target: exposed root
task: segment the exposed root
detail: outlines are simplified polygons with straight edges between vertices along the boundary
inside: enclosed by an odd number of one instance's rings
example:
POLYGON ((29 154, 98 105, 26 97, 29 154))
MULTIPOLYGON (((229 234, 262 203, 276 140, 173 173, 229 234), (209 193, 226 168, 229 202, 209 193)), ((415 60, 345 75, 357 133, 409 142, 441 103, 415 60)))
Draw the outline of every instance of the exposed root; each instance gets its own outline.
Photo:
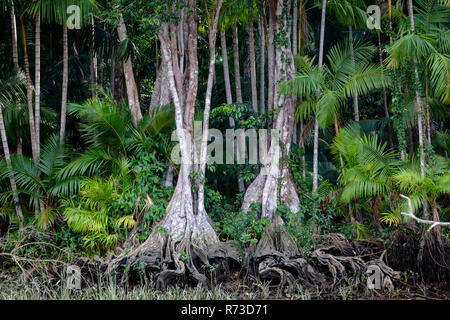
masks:
POLYGON ((333 286, 335 286, 338 279, 346 278, 350 278, 354 280, 356 284, 360 283, 362 273, 365 269, 365 263, 361 258, 352 256, 340 256, 335 253, 340 251, 334 246, 319 246, 312 254, 313 258, 317 259, 319 265, 326 266, 331 274, 333 281, 333 286))
POLYGON ((304 259, 300 257, 296 244, 290 236, 285 230, 275 230, 272 228, 265 232, 263 236, 258 243, 249 250, 245 260, 245 265, 250 273, 258 278, 261 282, 268 282, 282 288, 286 287, 291 290, 295 280, 299 280, 301 284, 307 287, 325 286, 325 278, 319 273, 304 259))
POLYGON ((380 289, 386 289, 392 291, 394 288, 393 280, 401 280, 401 272, 395 271, 390 267, 386 265, 383 259, 385 253, 384 251, 379 259, 375 259, 368 262, 367 263, 366 275, 369 275, 368 270, 370 269, 379 271, 380 276, 379 281, 380 279, 380 289))

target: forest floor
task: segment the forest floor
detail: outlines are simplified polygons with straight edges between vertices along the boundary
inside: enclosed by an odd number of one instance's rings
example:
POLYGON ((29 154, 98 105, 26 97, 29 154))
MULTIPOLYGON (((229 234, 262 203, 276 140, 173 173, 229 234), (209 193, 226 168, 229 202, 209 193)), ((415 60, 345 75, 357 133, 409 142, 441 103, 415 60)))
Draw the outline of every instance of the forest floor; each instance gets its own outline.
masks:
POLYGON ((399 282, 393 290, 369 290, 364 284, 354 285, 348 280, 343 280, 330 290, 317 289, 305 289, 299 284, 295 284, 292 290, 282 290, 276 286, 271 286, 266 283, 256 283, 250 286, 245 284, 240 280, 214 285, 209 289, 202 286, 190 287, 169 286, 165 291, 154 290, 151 284, 128 287, 117 285, 112 281, 104 281, 102 285, 96 285, 77 290, 69 289, 62 280, 54 282, 49 275, 43 274, 29 278, 25 283, 19 270, 10 271, 0 273, 0 300, 146 300, 290 300, 450 300, 450 290, 446 284, 431 284, 399 282))

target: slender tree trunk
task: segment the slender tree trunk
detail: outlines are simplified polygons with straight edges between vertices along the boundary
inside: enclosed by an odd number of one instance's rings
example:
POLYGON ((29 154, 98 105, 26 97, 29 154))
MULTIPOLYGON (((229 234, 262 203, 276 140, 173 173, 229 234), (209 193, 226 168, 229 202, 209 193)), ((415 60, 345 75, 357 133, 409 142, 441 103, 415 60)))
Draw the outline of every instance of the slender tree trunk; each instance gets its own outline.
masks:
POLYGON ((378 230, 381 229, 381 225, 379 217, 378 209, 379 195, 377 196, 372 197, 372 210, 373 218, 375 225, 378 230))
POLYGON ((209 119, 211 107, 211 98, 215 68, 215 61, 217 25, 222 4, 222 0, 217 0, 215 6, 212 16, 209 15, 209 51, 210 57, 206 92, 205 97, 205 102, 203 123, 203 127, 200 160, 200 166, 201 178, 199 183, 198 200, 198 212, 205 212, 204 203, 204 178, 206 171, 207 151, 207 147, 209 135, 209 119))
MULTIPOLYGON (((357 122, 359 122, 360 118, 359 111, 359 107, 358 96, 356 92, 354 92, 353 95, 354 115, 356 123, 357 122)), ((349 31, 349 44, 352 62, 353 64, 355 63, 354 59, 354 55, 353 36, 353 30, 351 25, 348 27, 349 31)))
POLYGON ((23 17, 21 14, 20 18, 22 34, 22 40, 24 55, 24 63, 25 71, 27 82, 27 101, 29 117, 30 135, 33 159, 36 164, 38 162, 36 142, 35 132, 35 125, 33 105, 32 88, 32 83, 30 75, 28 55, 27 49, 26 32, 23 17))
POLYGON ((17 30, 15 12, 14 7, 14 3, 12 0, 11 5, 11 25, 12 39, 12 43, 13 61, 14 65, 17 69, 19 66, 18 50, 17 37, 17 30))
POLYGON ((41 18, 40 11, 38 11, 36 19, 35 34, 35 120, 36 142, 36 150, 37 154, 36 156, 39 160, 40 154, 40 96, 41 70, 40 45, 41 39, 40 41, 41 36, 40 23, 41 18))
MULTIPOLYGON (((136 129, 138 122, 142 119, 142 115, 141 111, 138 92, 134 76, 132 64, 130 57, 123 61, 123 69, 125 77, 125 81, 127 90, 127 94, 129 107, 131 111, 133 125, 136 129)), ((121 13, 119 16, 119 26, 117 30, 119 39, 122 42, 126 40, 127 36, 127 32, 123 17, 121 13)))
POLYGON ((259 24, 258 23, 259 41, 260 63, 259 62, 260 74, 260 103, 259 101, 260 107, 260 112, 261 114, 265 114, 265 104, 266 106, 265 99, 265 40, 264 27, 262 17, 260 17, 259 24))
MULTIPOLYGON (((388 9, 389 23, 389 27, 391 32, 393 32, 392 14, 392 5, 391 0, 388 0, 388 9)), ((393 42, 393 39, 391 34, 390 36, 390 44, 394 43, 393 42)))
POLYGON ((254 36, 253 13, 253 0, 248 0, 248 20, 249 18, 248 25, 249 44, 250 66, 251 80, 252 102, 253 109, 256 113, 259 111, 258 106, 257 82, 256 75, 256 62, 255 51, 254 36))
POLYGON ((294 57, 296 54, 297 56, 298 50, 298 36, 299 38, 298 31, 299 27, 298 22, 298 10, 299 12, 298 4, 298 0, 294 0, 293 11, 293 26, 292 31, 293 29, 292 36, 292 49, 294 57))
POLYGON ((116 48, 113 44, 111 56, 110 76, 110 89, 111 95, 114 99, 115 95, 115 82, 116 64, 116 48))
MULTIPOLYGON (((432 204, 432 209, 433 221, 438 222, 440 222, 439 212, 438 211, 436 201, 433 201, 432 204)), ((442 243, 441 231, 441 227, 439 226, 433 227, 439 241, 440 242, 442 243)))
POLYGON ((60 144, 63 144, 65 140, 66 122, 67 95, 68 89, 68 42, 67 25, 65 22, 63 25, 63 67, 62 90, 61 107, 60 130, 60 144))
POLYGON ((236 101, 239 103, 243 103, 241 86, 240 73, 239 52, 238 32, 237 27, 237 21, 233 27, 232 26, 233 32, 233 47, 234 69, 235 86, 236 94, 236 101))
MULTIPOLYGON (((0 105, 0 131, 2 142, 2 147, 4 152, 5 158, 6 163, 8 168, 11 169, 11 162, 9 149, 7 140, 7 136, 2 112, 3 106, 0 105)), ((15 206, 16 213, 19 219, 22 220, 23 216, 22 209, 20 205, 19 196, 18 198, 16 183, 14 175, 12 174, 9 179, 10 179, 11 189, 13 193, 13 199, 15 206)))
MULTIPOLYGON (((313 192, 316 192, 318 187, 318 159, 319 145, 318 147, 319 141, 318 137, 319 135, 319 124, 316 116, 314 122, 314 141, 313 164, 313 192)), ((319 53, 319 68, 321 68, 323 64, 324 46, 325 26, 326 8, 327 0, 322 0, 321 24, 320 32, 319 53)))
MULTIPOLYGON (((233 101, 232 97, 231 86, 229 71, 228 58, 227 49, 226 38, 226 34, 223 28, 220 31, 221 47, 221 51, 223 64, 224 78, 225 87, 226 99, 228 105, 231 105, 233 101)), ((230 125, 231 123, 232 117, 230 120, 230 125)))
POLYGON ((431 121, 430 117, 429 98, 429 87, 428 83, 429 77, 428 68, 426 65, 425 70, 425 106, 426 122, 426 126, 427 140, 430 145, 431 143, 431 121))
POLYGON ((275 100, 274 93, 275 95, 274 88, 274 72, 275 68, 274 63, 275 52, 274 47, 274 20, 273 13, 270 9, 269 12, 268 36, 267 60, 268 66, 268 77, 267 75, 268 82, 267 87, 268 85, 268 112, 274 108, 274 98, 275 100))
MULTIPOLYGON (((294 0, 293 11, 292 33, 292 51, 294 56, 296 56, 298 52, 298 0, 294 0)), ((297 122, 295 118, 294 122, 293 143, 297 144, 297 122)))
MULTIPOLYGON (((389 112, 388 108, 387 95, 386 90, 383 86, 382 92, 383 96, 383 101, 385 116, 387 120, 388 136, 389 144, 391 149, 393 149, 394 148, 393 141, 391 124, 389 112)), ((381 36, 379 31, 377 34, 378 35, 378 39, 379 57, 380 67, 383 73, 384 73, 383 59, 382 51, 381 36)))
MULTIPOLYGON (((17 31, 16 16, 15 17, 14 1, 11 1, 11 19, 12 51, 12 55, 14 67, 17 69, 19 69, 18 45, 17 31)), ((22 154, 22 138, 19 137, 17 140, 17 144, 16 151, 17 154, 22 154)))
POLYGON ((97 53, 95 49, 95 25, 94 18, 92 15, 91 20, 91 45, 89 54, 90 62, 90 68, 89 87, 91 91, 91 97, 97 97, 97 93, 94 91, 97 86, 98 82, 98 68, 97 53))
MULTIPOLYGON (((423 130, 423 121, 422 114, 423 112, 422 103, 419 90, 416 89, 415 93, 416 97, 416 111, 418 120, 417 127, 418 125, 419 143, 420 165, 422 178, 425 174, 424 169, 425 163, 424 150, 423 135, 424 137, 423 130)), ((412 0, 408 0, 408 12, 410 19, 411 29, 413 32, 415 28, 414 21, 413 4, 412 0)), ((417 59, 413 54, 414 71, 416 84, 420 83, 418 66, 417 59)))

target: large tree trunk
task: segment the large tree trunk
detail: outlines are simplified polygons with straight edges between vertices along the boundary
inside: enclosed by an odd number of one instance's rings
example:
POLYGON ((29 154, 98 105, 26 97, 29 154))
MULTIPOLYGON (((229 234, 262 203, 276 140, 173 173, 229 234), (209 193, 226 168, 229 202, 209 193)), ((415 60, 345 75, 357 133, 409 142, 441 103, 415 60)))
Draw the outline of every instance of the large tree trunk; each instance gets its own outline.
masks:
MULTIPOLYGON (((318 155, 319 141, 318 137, 319 135, 319 124, 316 116, 314 122, 314 140, 313 163, 313 192, 316 192, 318 187, 318 155)), ((325 24, 326 11, 326 7, 327 1, 323 0, 322 2, 321 23, 320 33, 319 52, 319 61, 318 63, 320 69, 323 64, 324 46, 325 24)))
POLYGON ((23 17, 21 14, 20 18, 22 35, 22 41, 24 53, 24 64, 27 83, 27 101, 29 117, 30 135, 31 144, 32 150, 32 154, 34 162, 36 163, 38 162, 37 149, 36 144, 34 112, 33 107, 32 84, 29 67, 29 62, 27 49, 26 32, 23 17))
POLYGON ((196 0, 189 0, 188 5, 191 12, 186 12, 186 23, 180 23, 176 26, 170 26, 166 23, 162 23, 159 36, 163 61, 167 66, 168 81, 175 111, 176 132, 181 153, 181 162, 178 180, 174 193, 167 207, 165 218, 155 227, 147 240, 129 255, 116 258, 109 266, 109 271, 120 271, 125 261, 134 271, 143 262, 147 263, 145 270, 151 272, 155 271, 157 275, 157 286, 163 289, 169 282, 181 280, 185 282, 190 279, 207 286, 211 283, 206 276, 200 272, 202 266, 209 265, 212 260, 219 262, 225 261, 226 253, 222 247, 214 230, 209 223, 207 215, 203 205, 199 203, 199 193, 192 189, 195 183, 192 179, 191 174, 198 169, 193 130, 194 109, 198 87, 197 24, 195 18, 196 10, 196 0), (181 58, 178 39, 187 44, 187 61, 186 68, 181 69, 173 66, 180 63, 181 58), (176 78, 185 78, 183 87, 177 87, 176 78))
POLYGON ((63 25, 63 66, 62 89, 61 107, 60 130, 60 144, 63 144, 65 139, 66 119, 67 98, 68 86, 68 42, 67 25, 65 22, 63 25))
MULTIPOLYGON (((278 112, 274 121, 274 129, 279 133, 278 137, 272 137, 270 147, 260 173, 247 190, 244 198, 242 207, 243 211, 248 211, 250 204, 258 202, 262 204, 261 218, 265 218, 271 221, 271 225, 265 231, 258 244, 252 247, 245 263, 250 267, 250 271, 256 274, 260 281, 273 281, 282 286, 291 286, 296 278, 302 281, 302 285, 308 285, 312 282, 321 283, 323 279, 304 259, 300 258, 296 244, 287 231, 281 228, 283 221, 280 216, 275 214, 278 205, 286 205, 294 213, 298 212, 300 204, 290 170, 285 160, 291 146, 294 121, 295 106, 295 98, 279 94, 275 102, 278 112), (279 147, 281 142, 283 148, 279 147)), ((275 93, 278 86, 279 81, 292 78, 295 70, 290 40, 278 42, 275 50, 274 73, 275 93)), ((278 1, 270 6, 273 18, 270 23, 275 22, 274 32, 279 35, 284 35, 288 40, 290 36, 286 15, 282 15, 285 9, 289 10, 289 1, 278 1)))
POLYGON ((243 103, 241 86, 240 73, 239 52, 238 32, 237 25, 237 20, 235 24, 232 28, 233 30, 233 48, 234 70, 235 87, 236 93, 236 101, 239 103, 243 103))
MULTIPOLYGON (((6 164, 9 169, 11 168, 11 162, 9 148, 7 140, 7 136, 5 127, 4 122, 2 108, 3 110, 3 106, 0 105, 0 131, 2 143, 2 147, 4 152, 6 164)), ((13 193, 13 199, 15 207, 16 213, 19 219, 22 220, 23 218, 22 208, 21 208, 17 191, 16 183, 14 175, 10 175, 10 179, 11 189, 13 193)))
POLYGON ((254 36, 253 13, 253 0, 248 0, 248 20, 249 18, 247 29, 248 27, 249 43, 250 67, 251 80, 252 102, 253 109, 256 113, 259 111, 258 106, 257 84, 256 73, 256 62, 255 51, 254 36))
POLYGON ((40 84, 41 72, 40 43, 41 34, 40 25, 40 19, 41 21, 40 11, 38 11, 36 19, 35 34, 35 121, 36 143, 36 147, 37 157, 39 160, 40 154, 40 84))
MULTIPOLYGON (((126 88, 127 90, 128 104, 131 112, 133 125, 136 129, 138 123, 142 118, 138 92, 134 76, 132 64, 130 57, 123 61, 123 70, 125 77, 126 88)), ((127 32, 123 17, 121 13, 119 16, 119 26, 117 29, 119 40, 122 42, 126 40, 127 36, 127 32)))

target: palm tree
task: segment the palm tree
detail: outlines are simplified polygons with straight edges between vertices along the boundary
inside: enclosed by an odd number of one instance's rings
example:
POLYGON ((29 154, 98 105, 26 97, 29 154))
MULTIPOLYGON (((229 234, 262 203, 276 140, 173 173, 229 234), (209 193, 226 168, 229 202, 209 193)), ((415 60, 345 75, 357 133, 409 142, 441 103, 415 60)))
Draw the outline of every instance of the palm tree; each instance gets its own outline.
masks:
MULTIPOLYGON (((37 164, 30 158, 23 156, 13 156, 10 167, 6 166, 0 167, 0 176, 6 178, 10 178, 15 176, 19 192, 29 197, 31 206, 38 212, 41 207, 41 203, 46 204, 40 211, 40 215, 36 217, 38 221, 43 222, 43 226, 51 225, 53 218, 53 212, 52 207, 58 197, 72 194, 76 190, 74 186, 74 180, 71 176, 63 180, 58 177, 59 171, 66 165, 68 153, 64 146, 58 143, 58 137, 55 135, 49 138, 43 146, 40 158, 37 164)), ((1 196, 2 200, 7 200, 11 193, 6 193, 1 196)))
MULTIPOLYGON (((17 70, 15 70, 19 72, 9 77, 5 77, 5 81, 0 79, 0 131, 2 143, 2 147, 5 155, 6 167, 11 170, 11 160, 4 121, 3 114, 3 109, 5 105, 10 103, 15 102, 22 96, 23 98, 23 89, 26 85, 26 79, 23 73, 17 70)), ((14 173, 9 177, 13 199, 17 216, 19 219, 23 219, 23 215, 18 196, 16 182, 14 173)))
MULTIPOLYGON (((312 114, 314 115, 318 126, 325 128, 334 123, 336 134, 339 132, 338 115, 347 98, 354 94, 362 95, 366 94, 375 88, 387 87, 391 81, 382 71, 378 65, 368 63, 370 57, 374 51, 374 47, 370 45, 357 43, 352 53, 352 52, 344 42, 333 47, 327 56, 330 63, 330 67, 326 66, 319 67, 314 65, 312 59, 305 57, 300 57, 296 59, 300 69, 299 73, 292 79, 284 83, 279 87, 282 92, 298 96, 308 96, 309 98, 299 106, 297 113, 298 119, 305 119, 312 114)), ((315 135, 318 134, 315 127, 315 135)))
POLYGON ((90 24, 91 20, 91 16, 97 9, 98 3, 94 0, 61 0, 57 1, 47 0, 39 0, 33 2, 29 10, 32 15, 36 17, 40 16, 43 21, 51 23, 57 23, 63 25, 63 71, 61 103, 60 134, 60 144, 64 142, 65 135, 67 104, 68 78, 68 61, 69 57, 68 52, 68 30, 67 21, 68 15, 67 10, 69 6, 74 5, 78 6, 80 9, 80 25, 90 24))
POLYGON ((350 201, 369 197, 372 203, 372 212, 375 225, 379 229, 381 225, 378 212, 378 206, 383 196, 391 193, 394 188, 392 177, 400 164, 394 151, 387 149, 387 143, 380 143, 377 136, 366 136, 362 131, 360 126, 356 123, 353 123, 348 126, 341 129, 335 139, 331 149, 332 153, 336 156, 343 157, 346 170, 339 176, 339 181, 343 188, 340 200, 344 203, 349 203, 350 201))
MULTIPOLYGON (((353 49, 354 45, 353 34, 353 26, 357 25, 361 25, 365 24, 366 19, 366 15, 364 11, 359 8, 366 6, 363 0, 337 0, 332 0, 328 5, 330 9, 334 12, 338 21, 345 26, 348 27, 349 33, 349 43, 350 51, 353 58, 353 49)), ((359 109, 358 96, 355 92, 353 95, 354 113, 355 121, 359 122, 359 109)))
MULTIPOLYGON (((411 200, 412 208, 415 212, 421 207, 424 202, 424 199, 431 204, 433 219, 434 222, 439 222, 439 208, 437 202, 438 196, 450 193, 450 173, 448 169, 448 161, 442 157, 437 156, 434 161, 424 168, 424 174, 422 174, 422 169, 413 162, 409 167, 402 169, 396 174, 393 176, 393 180, 398 184, 398 188, 404 193, 408 194, 411 200)), ((438 225, 435 230, 439 240, 442 241, 441 238, 440 228, 438 225)))

